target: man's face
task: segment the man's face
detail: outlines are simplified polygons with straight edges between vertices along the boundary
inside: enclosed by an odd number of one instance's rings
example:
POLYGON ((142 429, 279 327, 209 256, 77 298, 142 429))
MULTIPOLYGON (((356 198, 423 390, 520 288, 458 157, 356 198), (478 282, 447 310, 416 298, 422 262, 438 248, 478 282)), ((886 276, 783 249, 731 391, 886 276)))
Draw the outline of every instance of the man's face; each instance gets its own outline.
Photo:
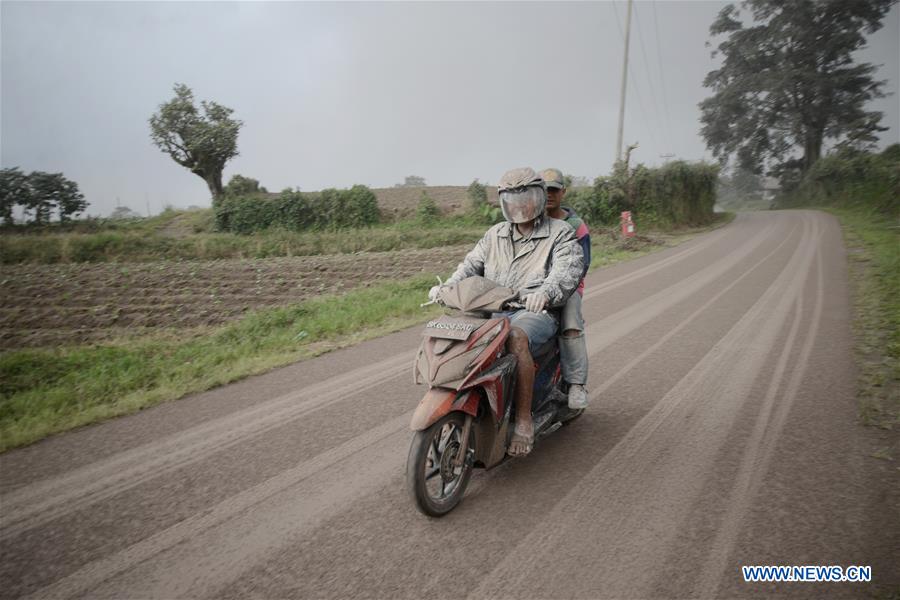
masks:
POLYGON ((547 211, 554 211, 559 209, 565 194, 566 189, 551 188, 547 188, 547 211))

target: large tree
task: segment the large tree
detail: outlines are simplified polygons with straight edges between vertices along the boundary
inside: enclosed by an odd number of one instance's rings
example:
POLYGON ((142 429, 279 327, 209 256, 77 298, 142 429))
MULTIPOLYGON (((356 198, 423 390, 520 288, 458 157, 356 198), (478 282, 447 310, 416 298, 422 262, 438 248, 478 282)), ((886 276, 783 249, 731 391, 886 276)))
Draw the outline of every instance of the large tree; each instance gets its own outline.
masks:
POLYGON ((58 210, 60 221, 65 222, 72 216, 83 211, 88 206, 83 196, 80 192, 76 183, 64 177, 63 173, 50 173, 35 171, 28 176, 30 191, 24 204, 25 208, 33 211, 34 223, 39 225, 50 223, 51 212, 54 208, 58 210))
POLYGON ((0 217, 2 217, 6 225, 10 225, 14 224, 13 212, 16 205, 27 206, 30 202, 31 189, 29 183, 28 176, 17 167, 0 169, 0 217))
POLYGON ((885 14, 897 0, 746 0, 740 5, 752 15, 752 23, 745 26, 736 5, 726 5, 710 28, 711 36, 726 35, 713 55, 722 54, 722 67, 709 73, 703 83, 715 93, 700 103, 702 128, 701 132, 715 156, 724 162, 734 157, 740 167, 760 173, 766 165, 774 168, 797 167, 803 173, 820 157, 826 140, 859 147, 873 144, 883 113, 866 110, 866 104, 874 98, 883 97, 883 81, 874 80, 876 65, 855 62, 851 53, 865 46, 865 35, 880 29, 885 14))
POLYGON ((233 110, 211 101, 201 101, 202 112, 196 107, 192 90, 183 84, 175 84, 175 98, 159 106, 159 111, 150 118, 151 139, 162 151, 169 154, 174 161, 202 178, 208 186, 214 202, 223 194, 222 174, 226 162, 237 155, 237 138, 242 122, 231 118, 233 110))
POLYGON ((71 217, 85 210, 88 204, 79 190, 77 183, 68 179, 61 173, 50 173, 35 171, 26 175, 18 167, 0 170, 0 217, 3 217, 6 224, 13 224, 13 210, 16 205, 21 206, 25 212, 32 211, 35 225, 49 224, 52 211, 57 208, 60 221, 65 222, 71 217))

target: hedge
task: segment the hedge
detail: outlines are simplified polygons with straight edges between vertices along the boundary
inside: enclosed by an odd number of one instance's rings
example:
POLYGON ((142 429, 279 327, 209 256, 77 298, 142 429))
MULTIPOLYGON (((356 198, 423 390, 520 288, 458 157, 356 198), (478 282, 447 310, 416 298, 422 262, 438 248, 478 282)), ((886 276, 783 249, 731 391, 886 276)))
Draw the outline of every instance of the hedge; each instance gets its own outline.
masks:
POLYGON ((572 189, 567 194, 566 203, 574 208, 587 222, 611 224, 617 222, 622 211, 628 210, 644 223, 654 223, 668 225, 702 225, 710 222, 713 218, 719 167, 708 163, 689 163, 682 161, 676 161, 657 168, 649 168, 639 164, 634 170, 619 164, 611 175, 597 178, 591 188, 572 189))
POLYGON ((781 194, 776 201, 779 207, 815 205, 820 206, 866 206, 895 219, 900 219, 900 144, 893 144, 880 153, 847 150, 833 153, 818 160, 794 187, 781 194))
POLYGON ((375 195, 367 186, 356 185, 349 189, 327 189, 320 192, 308 193, 286 190, 274 197, 261 194, 242 196, 224 196, 216 208, 216 222, 218 230, 244 234, 248 234, 274 227, 279 227, 295 231, 312 229, 325 230, 368 226, 379 222, 380 215, 375 195))

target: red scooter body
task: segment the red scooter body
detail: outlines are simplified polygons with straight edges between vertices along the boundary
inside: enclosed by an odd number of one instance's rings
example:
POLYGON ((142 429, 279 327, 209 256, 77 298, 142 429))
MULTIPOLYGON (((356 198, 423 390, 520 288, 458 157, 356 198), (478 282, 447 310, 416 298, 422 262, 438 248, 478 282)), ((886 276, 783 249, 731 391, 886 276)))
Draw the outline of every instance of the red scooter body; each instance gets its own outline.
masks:
MULTIPOLYGON (((456 316, 444 316, 428 323, 414 365, 416 383, 427 383, 430 387, 414 412, 410 428, 416 431, 407 462, 408 488, 419 510, 430 516, 441 516, 452 510, 461 499, 473 467, 490 469, 504 460, 511 434, 517 361, 515 356, 506 352, 505 345, 511 329, 508 317, 501 315, 493 317, 488 310, 478 312, 470 311, 456 316)), ((562 387, 557 341, 553 338, 534 352, 535 374, 532 407, 536 438, 554 431, 583 412, 570 410, 562 387)), ((509 305, 503 302, 496 310, 509 305)))

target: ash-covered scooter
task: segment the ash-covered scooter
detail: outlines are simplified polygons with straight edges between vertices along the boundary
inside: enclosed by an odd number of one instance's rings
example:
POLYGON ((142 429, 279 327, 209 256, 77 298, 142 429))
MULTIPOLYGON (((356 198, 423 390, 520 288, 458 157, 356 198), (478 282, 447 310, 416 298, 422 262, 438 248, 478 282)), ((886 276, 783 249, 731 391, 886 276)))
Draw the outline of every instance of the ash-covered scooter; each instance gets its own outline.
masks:
MULTIPOLYGON (((427 383, 430 387, 413 415, 411 428, 416 431, 407 460, 407 487, 419 510, 427 515, 438 517, 449 513, 462 499, 474 467, 489 469, 505 460, 515 418, 514 395, 517 360, 505 347, 511 324, 506 316, 491 317, 493 313, 524 307, 517 300, 517 293, 481 277, 469 277, 455 285, 442 288, 438 302, 453 311, 428 323, 414 365, 416 383, 427 383)), ((584 409, 570 410, 561 375, 558 345, 554 336, 534 353, 535 373, 532 410, 536 440, 556 430, 563 424, 581 415, 584 409)))

